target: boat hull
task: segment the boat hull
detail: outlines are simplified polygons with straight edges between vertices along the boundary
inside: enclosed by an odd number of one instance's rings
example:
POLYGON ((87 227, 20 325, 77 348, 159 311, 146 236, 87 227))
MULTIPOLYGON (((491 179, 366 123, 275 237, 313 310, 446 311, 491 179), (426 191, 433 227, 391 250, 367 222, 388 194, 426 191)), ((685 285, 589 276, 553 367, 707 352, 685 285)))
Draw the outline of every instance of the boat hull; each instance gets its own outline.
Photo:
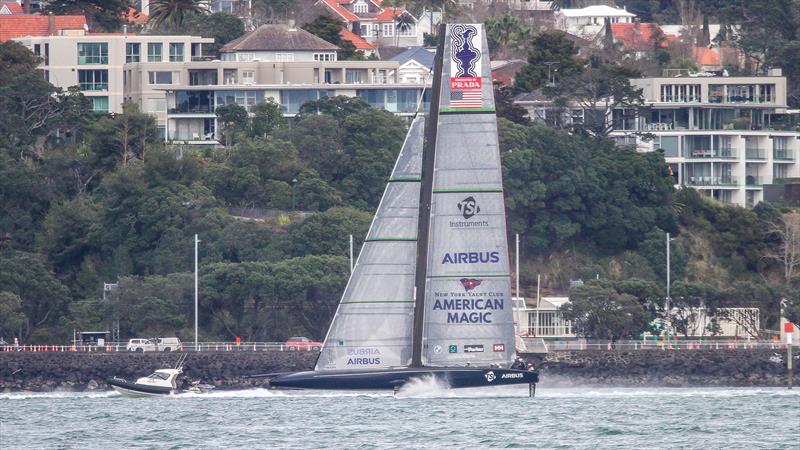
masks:
POLYGON ((113 378, 106 381, 107 383, 112 386, 113 389, 122 394, 129 397, 148 397, 170 395, 177 390, 168 387, 150 386, 130 382, 117 378, 113 378))
POLYGON ((451 388, 481 387, 517 384, 536 384, 539 380, 538 373, 534 371, 494 368, 405 368, 368 371, 354 371, 338 372, 310 371, 285 374, 277 374, 269 379, 269 386, 279 388, 305 389, 348 390, 373 390, 396 389, 401 387, 413 379, 422 379, 428 377, 432 377, 447 384, 451 388))

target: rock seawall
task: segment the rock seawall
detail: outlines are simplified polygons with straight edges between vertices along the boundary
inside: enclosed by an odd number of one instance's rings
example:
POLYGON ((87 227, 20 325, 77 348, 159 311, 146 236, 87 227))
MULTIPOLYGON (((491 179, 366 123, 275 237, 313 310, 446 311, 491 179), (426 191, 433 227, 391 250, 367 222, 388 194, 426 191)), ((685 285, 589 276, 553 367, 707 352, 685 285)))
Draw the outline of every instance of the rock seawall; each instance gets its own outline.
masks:
MULTIPOLYGON (((549 353, 539 365, 543 382, 558 384, 576 384, 633 386, 785 386, 787 381, 786 355, 784 350, 779 352, 771 349, 691 350, 662 350, 655 349, 627 351, 562 351, 549 353), (781 356, 781 363, 769 360, 777 354, 781 356)), ((795 369, 794 384, 800 383, 800 376, 795 369)), ((800 361, 795 355, 795 368, 800 361)))
MULTIPOLYGON (((546 386, 594 385, 601 386, 786 386, 786 364, 770 361, 776 352, 768 349, 739 350, 666 350, 606 351, 561 351, 551 353, 535 364, 541 370, 542 384, 546 386)), ((146 375, 158 368, 175 366, 179 353, 0 353, 0 392, 108 389, 105 380, 114 376, 132 379, 146 375)), ((190 353, 184 365, 185 373, 190 377, 215 384, 220 389, 236 389, 262 386, 265 380, 245 378, 251 374, 290 371, 308 370, 312 368, 317 356, 316 352, 248 352, 212 352, 190 353)), ((795 372, 795 384, 800 386, 800 369, 795 372)), ((795 359, 795 367, 800 366, 800 360, 795 359)))

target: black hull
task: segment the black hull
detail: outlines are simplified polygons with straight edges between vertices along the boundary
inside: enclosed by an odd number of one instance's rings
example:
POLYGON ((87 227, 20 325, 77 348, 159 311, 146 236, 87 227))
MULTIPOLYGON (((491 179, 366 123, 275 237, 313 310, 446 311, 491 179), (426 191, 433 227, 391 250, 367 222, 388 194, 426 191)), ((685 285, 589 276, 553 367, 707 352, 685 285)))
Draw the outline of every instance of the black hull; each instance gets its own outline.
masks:
POLYGON ((431 376, 446 383, 450 388, 462 388, 520 384, 536 384, 539 380, 538 373, 534 371, 494 368, 405 368, 370 371, 323 372, 312 371, 283 374, 278 374, 268 380, 270 387, 298 389, 355 390, 382 390, 399 388, 413 379, 419 379, 431 376))
POLYGON ((118 378, 112 378, 107 380, 108 384, 114 387, 117 387, 132 393, 140 393, 144 395, 168 395, 177 391, 171 388, 156 386, 148 386, 134 383, 118 378))

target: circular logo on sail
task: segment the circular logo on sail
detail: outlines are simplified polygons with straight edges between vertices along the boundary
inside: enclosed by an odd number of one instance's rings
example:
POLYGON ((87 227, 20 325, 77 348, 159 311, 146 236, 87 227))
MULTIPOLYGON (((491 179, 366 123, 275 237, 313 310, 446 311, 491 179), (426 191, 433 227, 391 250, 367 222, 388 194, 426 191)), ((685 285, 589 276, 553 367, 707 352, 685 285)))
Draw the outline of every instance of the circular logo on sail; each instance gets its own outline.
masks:
POLYGON ((434 352, 437 353, 437 354, 442 352, 442 347, 440 345, 436 345, 434 348, 434 352))
POLYGON ((464 219, 469 219, 480 212, 480 208, 477 203, 473 196, 469 196, 458 203, 458 207, 464 219))
POLYGON ((489 371, 484 374, 484 375, 487 381, 487 382, 491 382, 495 380, 496 378, 496 376, 493 371, 489 371))

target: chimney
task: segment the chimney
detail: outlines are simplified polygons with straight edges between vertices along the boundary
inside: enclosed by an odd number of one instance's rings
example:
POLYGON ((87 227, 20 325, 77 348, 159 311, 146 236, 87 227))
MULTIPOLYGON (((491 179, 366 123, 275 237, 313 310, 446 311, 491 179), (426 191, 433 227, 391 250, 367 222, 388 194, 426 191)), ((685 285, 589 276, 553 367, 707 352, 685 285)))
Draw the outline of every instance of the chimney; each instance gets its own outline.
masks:
POLYGON ((56 33, 55 18, 51 11, 48 15, 48 35, 53 37, 56 33))
POLYGON ((128 26, 129 25, 125 24, 123 26, 123 34, 126 38, 128 35, 128 26))
POLYGON ((295 30, 296 28, 295 24, 295 20, 293 19, 288 19, 287 23, 290 30, 295 30))

